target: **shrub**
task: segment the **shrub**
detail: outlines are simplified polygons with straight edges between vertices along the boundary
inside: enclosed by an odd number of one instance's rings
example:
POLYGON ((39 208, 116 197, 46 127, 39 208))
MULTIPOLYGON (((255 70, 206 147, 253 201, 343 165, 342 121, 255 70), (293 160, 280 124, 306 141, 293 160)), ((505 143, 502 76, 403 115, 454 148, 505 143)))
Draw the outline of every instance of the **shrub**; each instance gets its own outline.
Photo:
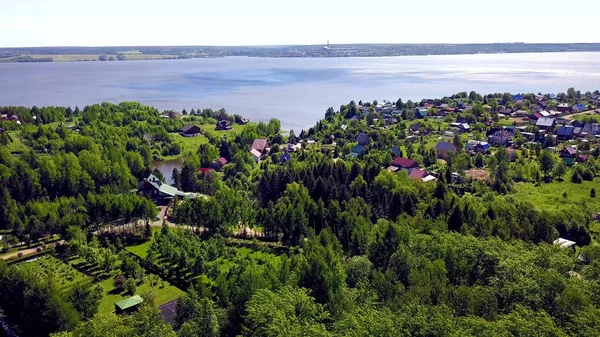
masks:
POLYGON ((114 279, 114 285, 115 289, 117 289, 121 291, 125 289, 125 286, 128 280, 123 274, 118 274, 114 279))

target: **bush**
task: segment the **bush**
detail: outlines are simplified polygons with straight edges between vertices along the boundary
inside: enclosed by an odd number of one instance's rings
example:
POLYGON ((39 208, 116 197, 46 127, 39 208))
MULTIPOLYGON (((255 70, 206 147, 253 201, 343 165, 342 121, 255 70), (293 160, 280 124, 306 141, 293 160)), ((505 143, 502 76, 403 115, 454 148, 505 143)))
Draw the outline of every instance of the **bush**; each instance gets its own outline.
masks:
POLYGON ((590 196, 591 198, 595 198, 596 196, 596 192, 594 188, 592 188, 590 192, 590 196))
POLYGON ((137 288, 137 286, 136 282, 134 278, 129 278, 126 282, 125 287, 128 294, 133 295, 134 295, 135 292, 137 288))
POLYGON ((574 172, 571 178, 571 182, 576 183, 580 183, 582 182, 582 178, 578 171, 574 172))
POLYGON ((125 286, 128 280, 123 274, 118 274, 114 279, 114 288, 121 291, 125 289, 125 286))

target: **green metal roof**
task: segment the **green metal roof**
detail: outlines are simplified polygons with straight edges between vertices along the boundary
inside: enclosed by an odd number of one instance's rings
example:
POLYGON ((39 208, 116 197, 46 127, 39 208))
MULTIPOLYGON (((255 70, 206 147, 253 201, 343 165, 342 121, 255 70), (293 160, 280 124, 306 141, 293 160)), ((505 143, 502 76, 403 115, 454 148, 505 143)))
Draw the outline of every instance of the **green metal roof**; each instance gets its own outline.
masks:
POLYGON ((159 190, 161 193, 166 194, 170 196, 174 196, 176 195, 178 191, 177 188, 163 183, 163 184, 160 185, 159 190))
POLYGON ((143 299, 138 295, 116 302, 115 304, 119 309, 124 310, 138 305, 142 303, 143 299))

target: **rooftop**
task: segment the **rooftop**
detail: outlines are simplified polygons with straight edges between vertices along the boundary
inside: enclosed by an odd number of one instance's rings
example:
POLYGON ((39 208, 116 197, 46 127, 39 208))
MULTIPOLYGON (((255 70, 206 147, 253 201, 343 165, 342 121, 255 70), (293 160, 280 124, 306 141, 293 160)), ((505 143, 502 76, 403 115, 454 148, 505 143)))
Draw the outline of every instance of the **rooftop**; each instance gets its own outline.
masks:
POLYGON ((121 310, 125 310, 136 306, 142 303, 143 299, 138 295, 136 295, 129 298, 116 302, 115 305, 116 306, 121 310))

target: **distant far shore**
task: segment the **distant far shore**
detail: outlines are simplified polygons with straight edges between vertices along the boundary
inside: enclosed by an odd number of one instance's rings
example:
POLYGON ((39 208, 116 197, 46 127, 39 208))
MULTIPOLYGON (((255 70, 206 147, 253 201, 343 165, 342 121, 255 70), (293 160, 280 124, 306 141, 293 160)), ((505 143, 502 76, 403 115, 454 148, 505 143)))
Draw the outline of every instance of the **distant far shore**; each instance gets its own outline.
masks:
POLYGON ((168 59, 214 58, 237 56, 277 58, 321 58, 344 57, 375 57, 398 56, 451 55, 523 53, 584 52, 600 52, 600 43, 548 44, 514 43, 495 43, 493 44, 365 44, 282 46, 242 46, 238 47, 200 46, 141 46, 121 47, 41 47, 19 48, 0 48, 0 63, 25 62, 58 62, 93 61, 157 60, 168 59))

